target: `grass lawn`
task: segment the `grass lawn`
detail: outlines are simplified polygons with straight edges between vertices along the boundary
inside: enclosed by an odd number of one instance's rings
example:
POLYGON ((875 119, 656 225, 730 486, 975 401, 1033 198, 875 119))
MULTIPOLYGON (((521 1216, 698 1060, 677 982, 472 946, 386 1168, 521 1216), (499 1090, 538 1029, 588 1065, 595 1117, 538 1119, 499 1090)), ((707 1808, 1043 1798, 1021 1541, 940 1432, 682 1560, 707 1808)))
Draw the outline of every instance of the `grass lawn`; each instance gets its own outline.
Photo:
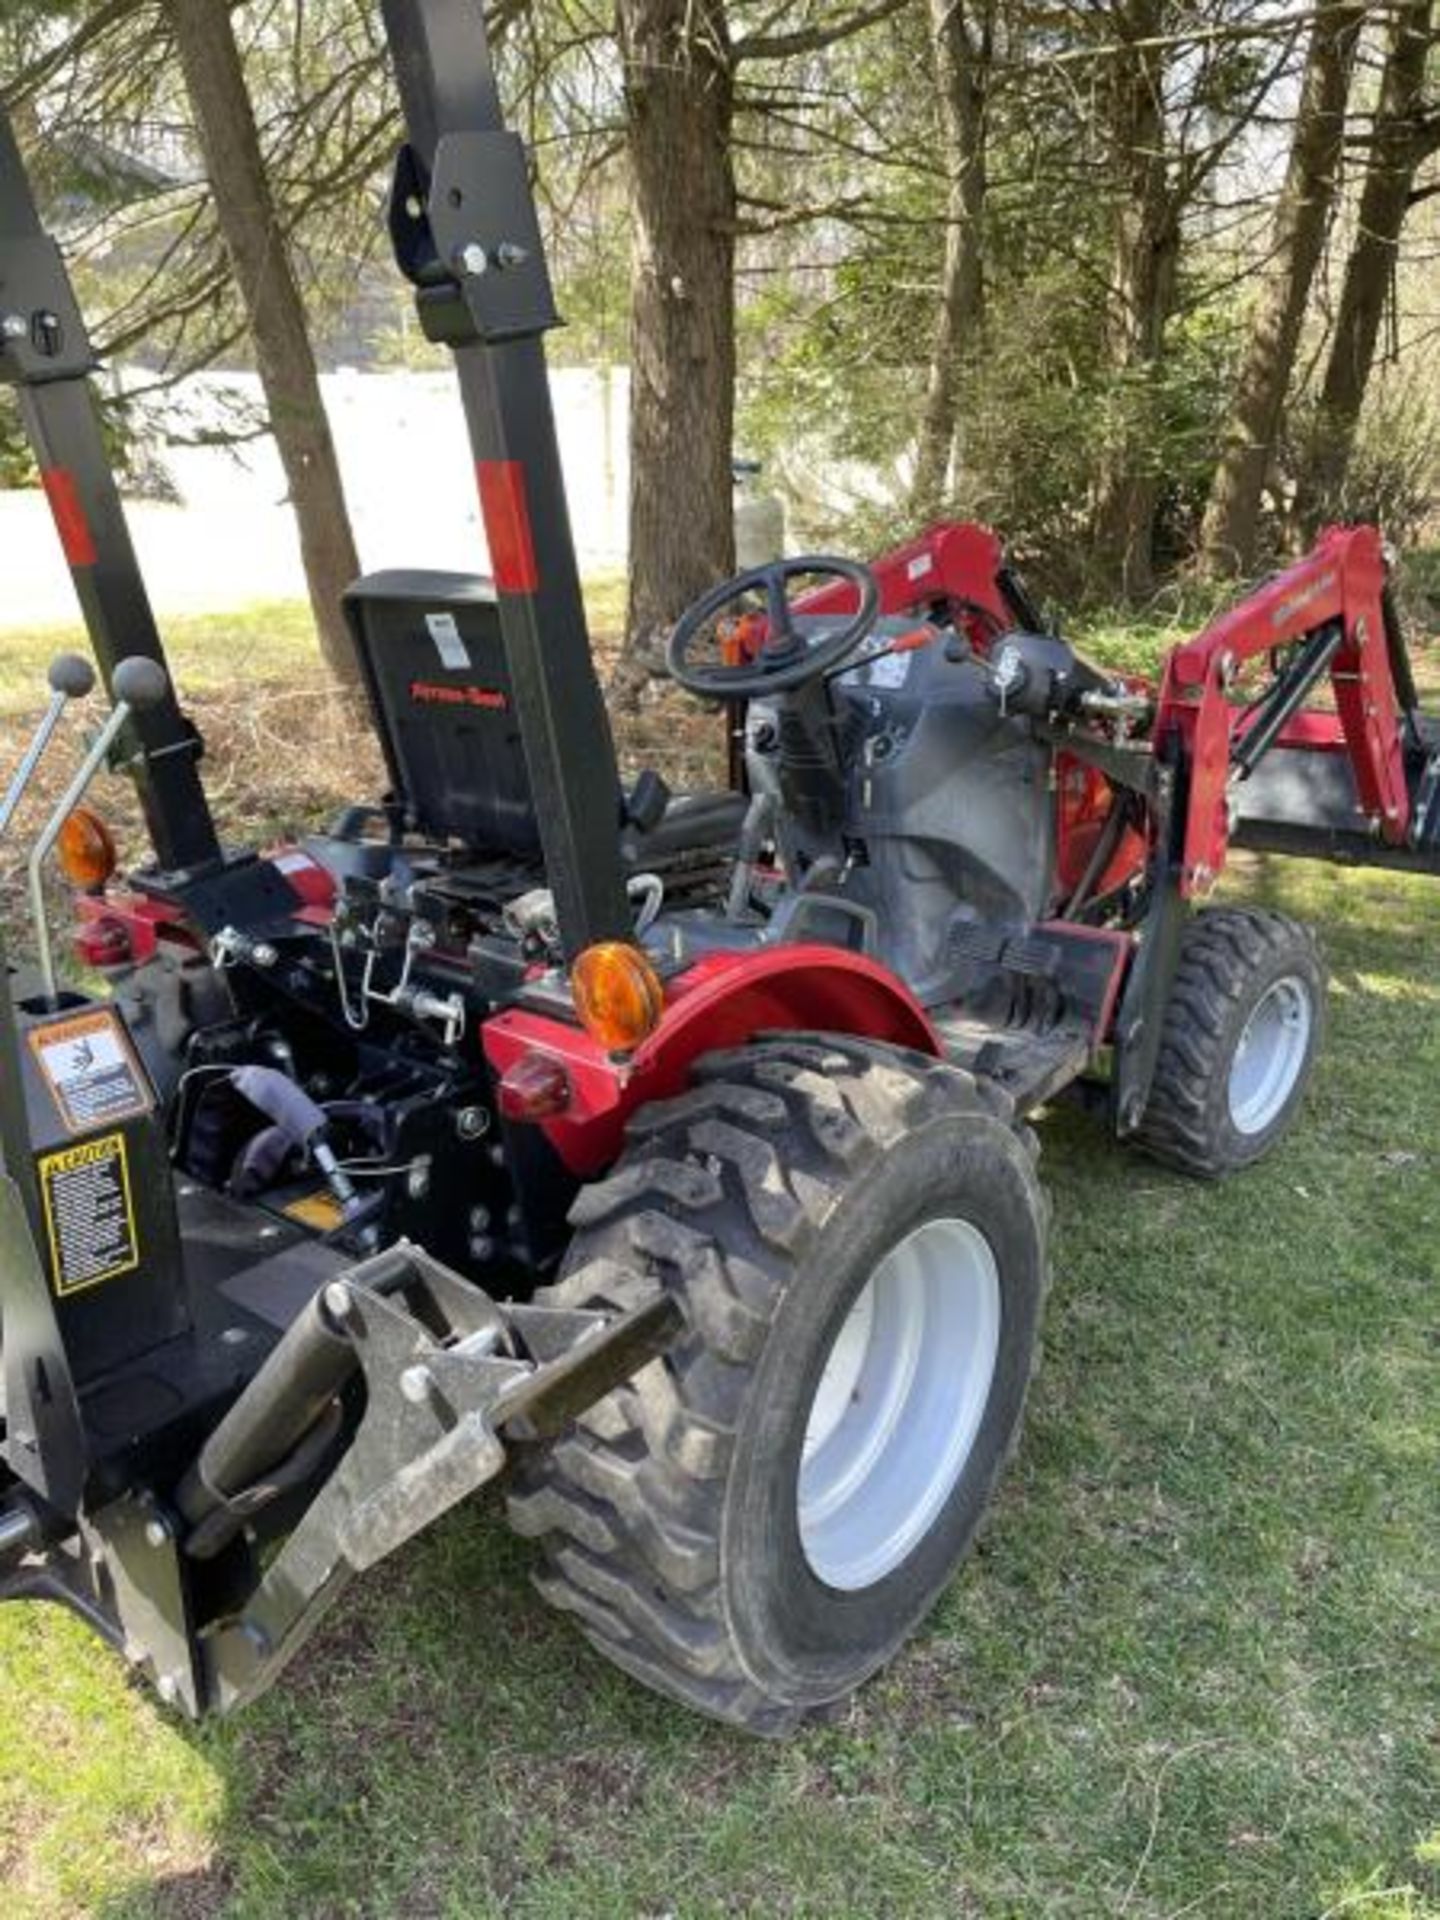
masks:
MULTIPOLYGON (((187 698, 234 691, 250 681, 274 681, 291 672, 314 646, 314 631, 308 607, 300 601, 258 603, 231 615, 185 615, 168 617, 162 624, 173 676, 187 698)), ((67 627, 0 631, 0 717, 30 713, 37 705, 36 688, 43 688, 45 667, 57 652, 67 648, 87 652, 83 632, 67 627)))
MULTIPOLYGON (((76 1622, 37 1608, 0 1609, 0 1872, 5 1920, 138 1916, 615 1916, 1131 1916, 1440 1920, 1440 1424, 1440 886, 1269 860, 1250 863, 1228 888, 1315 921, 1334 970, 1330 1044, 1301 1128, 1267 1165, 1230 1185, 1198 1188, 1117 1150, 1077 1113, 1043 1121, 1044 1166, 1055 1201, 1055 1283, 1027 1435, 981 1546, 916 1644, 835 1723, 771 1747, 708 1726, 648 1696, 610 1669, 528 1587, 529 1550, 506 1535, 493 1498, 458 1513, 354 1591, 279 1690, 237 1722, 196 1732, 177 1724, 76 1622)), ((180 679, 227 675, 230 622, 182 632, 180 679)), ((0 637, 0 702, 10 698, 45 645, 0 637)), ((300 615, 267 609, 254 655, 283 667, 300 615)))
MULTIPOLYGON (((309 606, 299 601, 260 602, 232 613, 170 616, 161 623, 171 670, 186 699, 236 695, 248 687, 296 679, 312 680, 320 673, 309 606)), ((57 628, 17 629, 0 627, 0 726, 9 715, 27 714, 36 709, 47 663, 64 648, 86 650, 83 633, 71 625, 57 628)), ((593 627, 601 633, 618 631, 623 610, 623 581, 617 576, 605 576, 587 584, 587 602, 593 627)))

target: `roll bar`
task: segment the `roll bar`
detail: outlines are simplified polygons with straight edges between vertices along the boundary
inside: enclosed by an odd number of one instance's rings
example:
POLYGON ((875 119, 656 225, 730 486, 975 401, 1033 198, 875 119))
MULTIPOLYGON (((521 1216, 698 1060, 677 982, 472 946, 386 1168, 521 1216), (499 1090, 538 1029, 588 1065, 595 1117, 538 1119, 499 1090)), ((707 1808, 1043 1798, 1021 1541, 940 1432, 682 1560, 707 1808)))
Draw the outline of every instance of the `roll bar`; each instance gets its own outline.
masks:
POLYGON ((409 137, 396 162, 389 223, 398 266, 415 287, 418 315, 427 337, 452 349, 474 456, 511 684, 562 941, 567 959, 595 940, 629 937, 633 923, 619 861, 619 779, 611 731, 593 661, 563 483, 542 337, 558 320, 522 142, 503 125, 489 38, 478 0, 382 0, 382 13, 409 137))

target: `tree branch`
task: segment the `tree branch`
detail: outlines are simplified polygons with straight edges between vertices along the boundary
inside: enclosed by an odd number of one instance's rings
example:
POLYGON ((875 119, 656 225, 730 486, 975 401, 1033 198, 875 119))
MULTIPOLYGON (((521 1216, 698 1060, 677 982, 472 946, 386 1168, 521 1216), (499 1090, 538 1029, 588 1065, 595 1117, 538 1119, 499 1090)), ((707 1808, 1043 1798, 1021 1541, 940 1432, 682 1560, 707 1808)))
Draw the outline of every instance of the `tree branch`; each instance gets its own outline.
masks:
POLYGON ((875 4, 860 9, 827 26, 816 26, 776 35, 759 34, 741 38, 734 46, 733 57, 736 63, 753 59, 783 59, 823 50, 893 15, 909 4, 911 0, 875 0, 875 4))

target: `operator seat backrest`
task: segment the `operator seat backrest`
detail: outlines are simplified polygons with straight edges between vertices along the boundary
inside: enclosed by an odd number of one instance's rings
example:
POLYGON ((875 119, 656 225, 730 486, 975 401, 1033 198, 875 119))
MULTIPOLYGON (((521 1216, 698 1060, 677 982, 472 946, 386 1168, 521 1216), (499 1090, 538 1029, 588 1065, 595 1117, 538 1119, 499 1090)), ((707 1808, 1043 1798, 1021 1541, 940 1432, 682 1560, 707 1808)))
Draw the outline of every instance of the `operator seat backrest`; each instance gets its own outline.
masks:
POLYGON ((366 575, 346 592, 344 604, 396 800, 417 832, 433 840, 528 857, 540 853, 540 835, 502 638, 493 582, 481 577, 432 571, 398 570, 366 575))

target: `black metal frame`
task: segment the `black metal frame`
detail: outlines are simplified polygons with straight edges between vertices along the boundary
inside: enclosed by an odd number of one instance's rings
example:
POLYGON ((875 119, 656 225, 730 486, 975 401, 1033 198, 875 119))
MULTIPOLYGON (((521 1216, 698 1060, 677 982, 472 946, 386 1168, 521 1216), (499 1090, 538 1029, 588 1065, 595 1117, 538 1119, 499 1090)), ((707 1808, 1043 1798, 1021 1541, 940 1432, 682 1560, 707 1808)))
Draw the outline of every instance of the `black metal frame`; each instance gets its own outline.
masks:
POLYGON ((164 1700, 192 1717, 236 1710, 272 1685, 348 1584, 494 1477, 506 1462, 506 1441, 549 1436, 668 1348, 681 1328, 679 1304, 661 1289, 621 1314, 511 1304, 503 1308, 417 1247, 402 1242, 327 1283, 300 1314, 208 1438, 171 1504, 139 1484, 86 1503, 73 1529, 12 1496, 0 1510, 0 1599, 48 1598, 74 1610, 151 1677, 164 1700))
POLYGON ((500 596, 502 633, 563 947, 568 958, 599 939, 629 937, 632 926, 619 855, 620 787, 612 736, 592 657, 565 497, 543 345, 543 333, 558 323, 521 142, 504 128, 487 32, 478 0, 383 0, 383 14, 409 137, 397 163, 391 222, 398 264, 417 289, 417 307, 426 336, 451 346, 484 500, 486 470, 513 489, 504 502, 520 518, 518 528, 488 524, 500 596), (528 550, 509 580, 494 550, 513 536, 528 550))
MULTIPOLYGON (((0 382, 16 387, 23 421, 60 525, 72 576, 99 668, 108 689, 115 666, 128 655, 166 663, 163 646, 132 545, 89 384, 96 360, 57 245, 43 230, 13 131, 0 110, 0 382)), ((152 710, 136 715, 131 725, 139 748, 135 766, 148 828, 160 868, 175 874, 216 864, 222 855, 197 767, 202 743, 180 711, 172 689, 152 710)))

